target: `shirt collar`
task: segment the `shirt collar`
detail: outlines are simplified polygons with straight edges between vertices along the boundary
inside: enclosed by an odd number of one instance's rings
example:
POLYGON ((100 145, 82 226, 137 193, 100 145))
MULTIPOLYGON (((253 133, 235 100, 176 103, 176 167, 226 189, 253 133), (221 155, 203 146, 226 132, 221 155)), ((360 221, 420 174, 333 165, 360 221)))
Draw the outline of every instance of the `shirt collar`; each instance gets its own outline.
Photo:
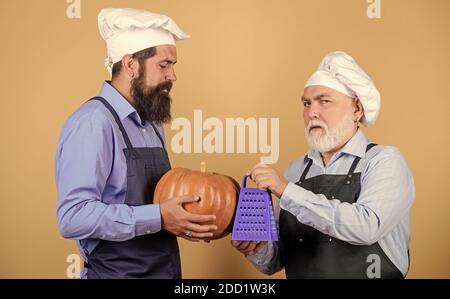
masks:
MULTIPOLYGON (((367 145, 369 141, 368 140, 361 129, 358 129, 356 132, 343 148, 339 152, 335 153, 334 157, 338 157, 343 153, 348 154, 362 158, 365 157, 367 145)), ((318 161, 322 160, 320 153, 314 149, 310 149, 308 153, 308 157, 314 160, 318 161)))
POLYGON ((365 136, 361 129, 358 129, 354 135, 341 150, 341 152, 355 156, 362 158, 364 158, 365 157, 368 140, 365 136))
POLYGON ((137 124, 142 125, 143 123, 140 117, 134 107, 110 84, 110 81, 105 81, 103 84, 99 94, 99 96, 105 98, 114 109, 118 115, 121 121, 122 121, 129 116, 134 120, 137 124))

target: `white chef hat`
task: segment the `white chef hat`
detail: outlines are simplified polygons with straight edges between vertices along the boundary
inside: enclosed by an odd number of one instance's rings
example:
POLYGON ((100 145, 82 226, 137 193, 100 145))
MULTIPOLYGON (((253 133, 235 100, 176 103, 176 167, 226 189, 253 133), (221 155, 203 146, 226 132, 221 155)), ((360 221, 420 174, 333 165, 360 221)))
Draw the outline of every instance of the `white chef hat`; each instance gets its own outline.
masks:
POLYGON ((175 41, 191 38, 182 31, 172 19, 164 15, 131 8, 106 8, 101 10, 98 16, 98 24, 100 33, 107 45, 107 52, 108 56, 105 62, 105 65, 111 75, 113 64, 119 61, 127 54, 132 54, 148 48, 160 45, 175 45, 175 41))
POLYGON ((358 97, 364 109, 364 114, 361 121, 363 125, 368 126, 374 124, 379 114, 381 103, 380 94, 370 77, 360 68, 352 57, 345 53, 339 52, 333 52, 324 57, 315 73, 306 82, 305 87, 316 85, 322 85, 336 90, 353 98, 358 97))

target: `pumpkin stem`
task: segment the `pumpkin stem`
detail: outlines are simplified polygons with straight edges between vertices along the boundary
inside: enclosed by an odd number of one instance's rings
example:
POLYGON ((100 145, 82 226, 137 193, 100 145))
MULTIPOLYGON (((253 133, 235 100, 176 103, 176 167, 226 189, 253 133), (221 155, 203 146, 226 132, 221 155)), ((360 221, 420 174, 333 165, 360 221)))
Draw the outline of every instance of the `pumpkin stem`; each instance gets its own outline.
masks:
POLYGON ((203 173, 207 172, 206 171, 206 163, 207 162, 203 161, 201 163, 200 171, 203 173))

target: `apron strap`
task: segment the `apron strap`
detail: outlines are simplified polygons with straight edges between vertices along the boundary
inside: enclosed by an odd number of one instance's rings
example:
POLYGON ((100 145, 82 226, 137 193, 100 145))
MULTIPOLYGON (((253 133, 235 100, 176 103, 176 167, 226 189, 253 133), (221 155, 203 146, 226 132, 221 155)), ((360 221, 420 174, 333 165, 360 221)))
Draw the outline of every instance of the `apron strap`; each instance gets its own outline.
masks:
POLYGON ((151 121, 150 123, 155 132, 161 143, 163 148, 166 150, 164 141, 162 137, 159 132, 155 126, 151 121))
POLYGON ((367 145, 366 152, 366 153, 372 148, 375 146, 379 145, 375 143, 370 143, 367 145))
MULTIPOLYGON (((356 157, 353 162, 351 166, 347 175, 347 177, 351 178, 352 175, 361 158, 360 157, 356 157)), ((378 144, 373 143, 369 143, 366 148, 366 153, 372 148, 378 144)))
MULTIPOLYGON (((312 159, 307 158, 309 159, 308 163, 303 172, 298 182, 300 184, 304 181, 307 174, 308 173, 313 161, 312 160, 312 159)), ((306 155, 305 157, 307 157, 306 155)))
POLYGON ((89 100, 89 101, 93 100, 97 100, 103 103, 106 108, 110 111, 119 127, 125 142, 128 149, 132 149, 133 147, 128 136, 124 127, 117 113, 114 109, 104 98, 100 97, 95 97, 89 100))
MULTIPOLYGON (((361 158, 360 157, 356 157, 353 162, 349 170, 347 175, 347 179, 345 184, 349 184, 351 182, 350 180, 353 174, 355 169, 359 162, 361 158)), ((298 182, 300 184, 305 180, 307 173, 308 173, 313 161, 311 161, 313 160, 309 158, 308 157, 309 161, 302 174, 298 182)), ((372 148, 378 144, 373 143, 369 143, 366 148, 366 153, 372 148)), ((307 158, 307 156, 304 157, 307 158)))

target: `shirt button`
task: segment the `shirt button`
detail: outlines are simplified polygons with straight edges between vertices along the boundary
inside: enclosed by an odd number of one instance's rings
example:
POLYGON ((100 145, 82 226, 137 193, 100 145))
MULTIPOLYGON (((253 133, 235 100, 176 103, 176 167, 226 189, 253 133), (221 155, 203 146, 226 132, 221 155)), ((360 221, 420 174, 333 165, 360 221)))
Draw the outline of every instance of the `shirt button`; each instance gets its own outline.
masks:
POLYGON ((302 243, 303 241, 302 237, 301 239, 300 237, 299 242, 302 243))
POLYGON ((142 132, 145 133, 146 131, 145 127, 144 129, 143 127, 142 132))
POLYGON ((329 238, 329 242, 332 242, 332 238, 329 238))
POLYGON ((147 230, 146 233, 149 234, 152 232, 149 230, 147 230))

